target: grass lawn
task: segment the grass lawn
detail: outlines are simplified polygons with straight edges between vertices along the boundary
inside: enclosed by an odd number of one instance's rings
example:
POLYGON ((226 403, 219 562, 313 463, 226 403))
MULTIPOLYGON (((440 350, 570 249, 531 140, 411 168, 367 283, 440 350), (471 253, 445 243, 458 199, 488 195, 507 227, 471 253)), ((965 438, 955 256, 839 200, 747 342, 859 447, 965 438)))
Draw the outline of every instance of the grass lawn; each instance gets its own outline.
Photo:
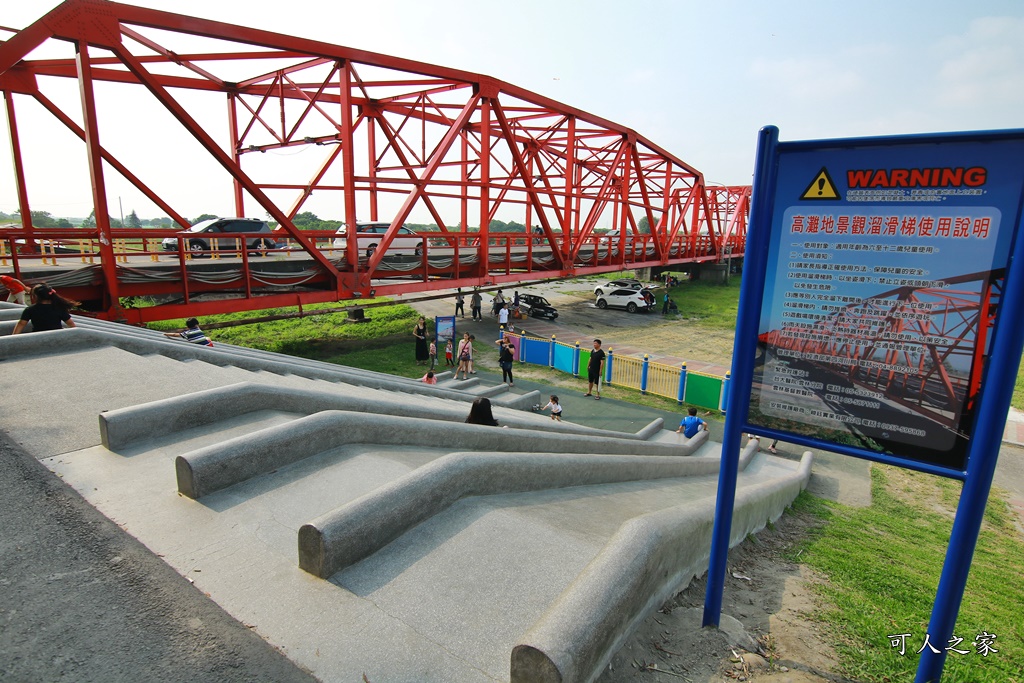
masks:
MULTIPOLYGON (((955 481, 882 465, 872 466, 872 506, 853 509, 802 493, 793 509, 811 512, 826 521, 799 547, 794 549, 791 558, 818 570, 827 580, 816 587, 824 601, 816 617, 822 623, 839 655, 844 674, 858 681, 884 683, 913 680, 922 648, 961 485, 955 481), (892 636, 906 633, 904 654, 892 646, 892 636)), ((1024 545, 1004 496, 996 492, 990 499, 954 634, 964 639, 958 644, 934 644, 939 648, 953 646, 967 654, 948 652, 943 681, 982 683, 1021 683, 1024 629, 1021 619, 1024 591, 1021 570, 1024 565, 1024 545), (984 656, 976 644, 982 633, 995 634, 992 645, 997 651, 984 656)))

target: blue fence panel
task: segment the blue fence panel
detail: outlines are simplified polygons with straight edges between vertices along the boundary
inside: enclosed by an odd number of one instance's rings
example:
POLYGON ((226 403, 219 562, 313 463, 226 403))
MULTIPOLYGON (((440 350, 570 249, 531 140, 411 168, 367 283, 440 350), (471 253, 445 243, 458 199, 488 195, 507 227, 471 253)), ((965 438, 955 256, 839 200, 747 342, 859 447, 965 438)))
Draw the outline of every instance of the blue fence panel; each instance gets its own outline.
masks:
POLYGON ((547 340, 524 337, 519 351, 521 360, 525 362, 544 366, 548 366, 550 342, 547 340))
POLYGON ((554 368, 572 374, 574 366, 575 348, 564 344, 556 343, 554 350, 554 368))

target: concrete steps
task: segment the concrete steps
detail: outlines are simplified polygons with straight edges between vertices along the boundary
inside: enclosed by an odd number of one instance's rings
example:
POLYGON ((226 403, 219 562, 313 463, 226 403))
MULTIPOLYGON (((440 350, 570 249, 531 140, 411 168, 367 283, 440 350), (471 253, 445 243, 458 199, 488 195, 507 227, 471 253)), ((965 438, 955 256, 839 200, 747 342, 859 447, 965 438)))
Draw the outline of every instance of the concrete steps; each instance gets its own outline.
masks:
MULTIPOLYGON (((632 435, 551 420, 515 406, 539 401, 471 380, 428 387, 418 382, 219 345, 212 350, 154 337, 153 333, 91 321, 81 329, 0 339, 0 389, 26 400, 8 403, 1 426, 89 501, 234 615, 323 681, 506 681, 591 681, 638 620, 705 567, 721 447, 701 436, 688 441, 656 420, 632 435), (468 401, 490 392, 502 429, 464 424, 468 401)), ((809 465, 756 454, 753 445, 745 451, 733 535, 737 541, 779 515, 806 482, 809 465)))

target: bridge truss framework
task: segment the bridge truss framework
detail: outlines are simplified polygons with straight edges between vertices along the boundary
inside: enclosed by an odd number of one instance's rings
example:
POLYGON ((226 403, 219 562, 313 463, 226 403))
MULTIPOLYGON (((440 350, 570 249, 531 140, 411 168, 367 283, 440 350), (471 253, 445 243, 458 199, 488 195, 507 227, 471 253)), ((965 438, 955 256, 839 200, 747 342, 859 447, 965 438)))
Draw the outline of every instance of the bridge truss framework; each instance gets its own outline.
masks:
MULTIPOLYGON (((40 253, 32 247, 42 240, 77 240, 98 255, 99 265, 73 285, 79 298, 91 300, 98 316, 133 321, 339 300, 362 296, 541 279, 743 257, 751 188, 707 186, 700 172, 632 130, 516 86, 482 75, 260 30, 100 0, 68 0, 0 45, 0 74, 23 226, 4 235, 17 272, 40 253), (157 238, 174 234, 114 228, 110 225, 106 176, 118 173, 183 228, 191 224, 176 207, 188 190, 188 178, 172 187, 160 186, 149 164, 132 163, 134 142, 104 123, 108 83, 137 102, 147 96, 169 124, 180 127, 229 184, 236 216, 264 212, 279 224, 289 258, 306 266, 274 273, 264 265, 256 268, 243 249, 222 278, 200 278, 196 262, 180 252, 159 278, 142 277, 116 245, 149 237, 135 255, 159 260, 157 238), (20 97, 32 99, 84 143, 97 228, 54 231, 34 228, 17 116, 20 97), (377 249, 367 254, 356 237, 337 252, 330 235, 298 230, 293 221, 313 196, 327 195, 349 226, 357 220, 389 223, 377 249), (439 228, 410 259, 388 248, 412 215, 428 216, 439 228), (122 310, 119 297, 146 294, 176 295, 179 301, 147 312, 122 310), (76 79, 80 104, 68 112, 44 91, 56 79, 76 79), (30 52, 53 40, 69 42, 74 55, 63 59, 29 59, 30 52), (294 150, 307 152, 307 169, 282 168, 278 154, 294 150), (526 225, 527 234, 492 231, 491 222, 500 217, 526 225), (224 106, 227 120, 209 115, 224 106)), ((161 134, 154 122, 149 136, 161 134)))

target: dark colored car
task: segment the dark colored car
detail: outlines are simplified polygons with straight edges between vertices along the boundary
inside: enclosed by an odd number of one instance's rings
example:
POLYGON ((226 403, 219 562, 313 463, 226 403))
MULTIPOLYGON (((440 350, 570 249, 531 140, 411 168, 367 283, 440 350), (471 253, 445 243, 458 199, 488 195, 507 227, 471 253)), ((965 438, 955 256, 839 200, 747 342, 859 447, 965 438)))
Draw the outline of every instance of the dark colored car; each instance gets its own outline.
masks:
MULTIPOLYGON (((216 218, 199 222, 183 233, 183 246, 197 256, 207 255, 214 247, 222 251, 230 251, 238 249, 238 237, 232 236, 239 234, 267 233, 269 236, 251 236, 247 238, 247 248, 257 255, 263 250, 276 249, 284 246, 274 239, 269 224, 259 219, 241 218, 216 218)), ((165 238, 162 242, 163 251, 178 251, 178 242, 177 238, 165 238)))
POLYGON ((557 311, 544 297, 537 295, 528 294, 520 296, 520 312, 527 316, 537 318, 545 318, 553 320, 558 317, 557 311))

